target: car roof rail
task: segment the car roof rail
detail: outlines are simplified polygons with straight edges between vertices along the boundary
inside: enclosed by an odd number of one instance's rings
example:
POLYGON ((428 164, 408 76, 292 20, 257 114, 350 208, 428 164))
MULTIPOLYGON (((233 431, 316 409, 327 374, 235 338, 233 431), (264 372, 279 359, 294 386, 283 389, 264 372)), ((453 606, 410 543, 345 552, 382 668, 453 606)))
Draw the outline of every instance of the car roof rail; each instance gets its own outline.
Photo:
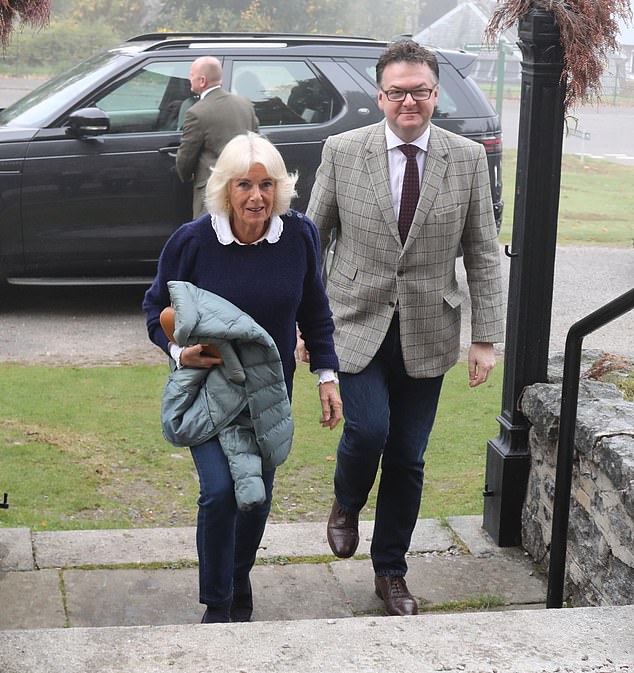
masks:
POLYGON ((429 47, 430 49, 434 49, 438 55, 452 65, 457 72, 464 78, 469 76, 477 60, 477 54, 460 50, 441 49, 437 48, 429 47))
POLYGON ((384 44, 374 38, 363 36, 316 34, 288 33, 227 32, 157 32, 137 35, 126 40, 127 43, 134 42, 155 42, 147 50, 160 49, 169 46, 178 46, 211 40, 220 42, 253 41, 263 42, 283 40, 294 45, 305 44, 323 43, 344 44, 348 43, 377 45, 384 44))

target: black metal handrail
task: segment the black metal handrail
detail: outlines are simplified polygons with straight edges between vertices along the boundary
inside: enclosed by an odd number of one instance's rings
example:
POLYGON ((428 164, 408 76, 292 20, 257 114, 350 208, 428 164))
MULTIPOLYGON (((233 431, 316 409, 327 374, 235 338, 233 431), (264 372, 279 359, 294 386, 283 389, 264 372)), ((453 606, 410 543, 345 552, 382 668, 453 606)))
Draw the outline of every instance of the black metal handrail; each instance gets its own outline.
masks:
POLYGON ((563 604, 567 542, 575 433, 577 413, 582 343, 585 336, 634 308, 634 288, 633 288, 572 325, 567 335, 565 348, 556 475, 547 598, 547 608, 561 608, 563 604))

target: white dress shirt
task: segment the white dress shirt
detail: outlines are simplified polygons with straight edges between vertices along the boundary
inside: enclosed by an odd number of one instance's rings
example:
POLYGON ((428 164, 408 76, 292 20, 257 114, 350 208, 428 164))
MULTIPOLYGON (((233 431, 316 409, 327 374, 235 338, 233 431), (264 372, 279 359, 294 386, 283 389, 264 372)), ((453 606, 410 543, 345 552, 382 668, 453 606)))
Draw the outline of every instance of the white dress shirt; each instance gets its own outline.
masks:
POLYGON ((203 100, 205 96, 213 90, 221 88, 221 84, 219 84, 214 86, 210 87, 199 94, 199 100, 203 100))
POLYGON ((417 146, 421 151, 417 153, 416 159, 418 168, 419 182, 421 182, 423 175, 430 131, 429 125, 422 135, 410 143, 406 143, 395 134, 386 123, 385 128, 386 141, 388 154, 388 164, 390 179, 390 186, 395 216, 397 222, 399 214, 403 179, 407 159, 405 155, 398 147, 403 144, 409 144, 417 146))

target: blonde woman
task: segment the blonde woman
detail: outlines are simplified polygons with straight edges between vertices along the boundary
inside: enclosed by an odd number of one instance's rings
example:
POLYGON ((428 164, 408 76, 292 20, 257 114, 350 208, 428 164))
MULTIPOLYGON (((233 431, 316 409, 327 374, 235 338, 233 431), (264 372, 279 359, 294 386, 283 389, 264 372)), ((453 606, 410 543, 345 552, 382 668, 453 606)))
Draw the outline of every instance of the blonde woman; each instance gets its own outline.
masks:
MULTIPOLYGON (((339 368, 333 342, 334 324, 320 275, 319 238, 312 220, 289 208, 298 176, 289 175, 279 151, 263 137, 250 133, 232 138, 220 155, 206 187, 206 214, 180 227, 168 240, 160 257, 156 277, 143 302, 150 339, 172 357, 179 367, 211 368, 221 362, 200 344, 182 348, 170 342, 160 326, 160 313, 170 302, 167 281, 184 280, 222 297, 250 316, 269 333, 278 348, 289 398, 292 392, 297 327, 309 350, 311 370, 318 373, 323 427, 334 428, 343 415, 334 372, 339 368)), ((250 621, 253 603, 249 576, 270 508, 274 471, 263 472, 267 502, 246 512, 238 511, 227 461, 217 437, 190 448, 200 481, 197 545, 199 558, 200 602, 207 606, 202 622, 250 621)))

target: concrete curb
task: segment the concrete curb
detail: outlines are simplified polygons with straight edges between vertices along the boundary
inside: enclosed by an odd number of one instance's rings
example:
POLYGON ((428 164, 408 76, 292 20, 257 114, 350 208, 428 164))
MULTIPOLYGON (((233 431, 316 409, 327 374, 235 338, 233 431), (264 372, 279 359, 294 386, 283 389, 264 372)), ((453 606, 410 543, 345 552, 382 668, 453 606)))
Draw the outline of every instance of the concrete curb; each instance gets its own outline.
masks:
MULTIPOLYGON (((20 563, 23 569, 27 569, 30 557, 34 554, 37 568, 75 567, 89 565, 168 563, 179 561, 197 562, 194 527, 179 528, 129 529, 125 530, 82 530, 33 533, 33 553, 29 543, 25 545, 25 536, 31 532, 26 529, 9 529, 16 542, 7 541, 9 547, 13 546, 13 565, 20 563)), ((324 522, 311 523, 268 524, 258 555, 260 559, 287 557, 328 556, 333 555, 327 543, 324 522)), ((448 550, 454 542, 451 531, 434 519, 423 519, 418 521, 412 538, 411 551, 418 553, 448 550)), ((360 542, 357 555, 369 555, 373 521, 362 521, 359 526, 360 542)), ((471 525, 479 527, 482 518, 474 516, 471 525)), ((4 563, 0 552, 0 571, 4 563)), ((471 535, 475 540, 478 534, 475 530, 471 535)), ((0 528, 0 541, 5 533, 0 528)), ((469 524, 464 522, 463 527, 468 528, 469 524)))

